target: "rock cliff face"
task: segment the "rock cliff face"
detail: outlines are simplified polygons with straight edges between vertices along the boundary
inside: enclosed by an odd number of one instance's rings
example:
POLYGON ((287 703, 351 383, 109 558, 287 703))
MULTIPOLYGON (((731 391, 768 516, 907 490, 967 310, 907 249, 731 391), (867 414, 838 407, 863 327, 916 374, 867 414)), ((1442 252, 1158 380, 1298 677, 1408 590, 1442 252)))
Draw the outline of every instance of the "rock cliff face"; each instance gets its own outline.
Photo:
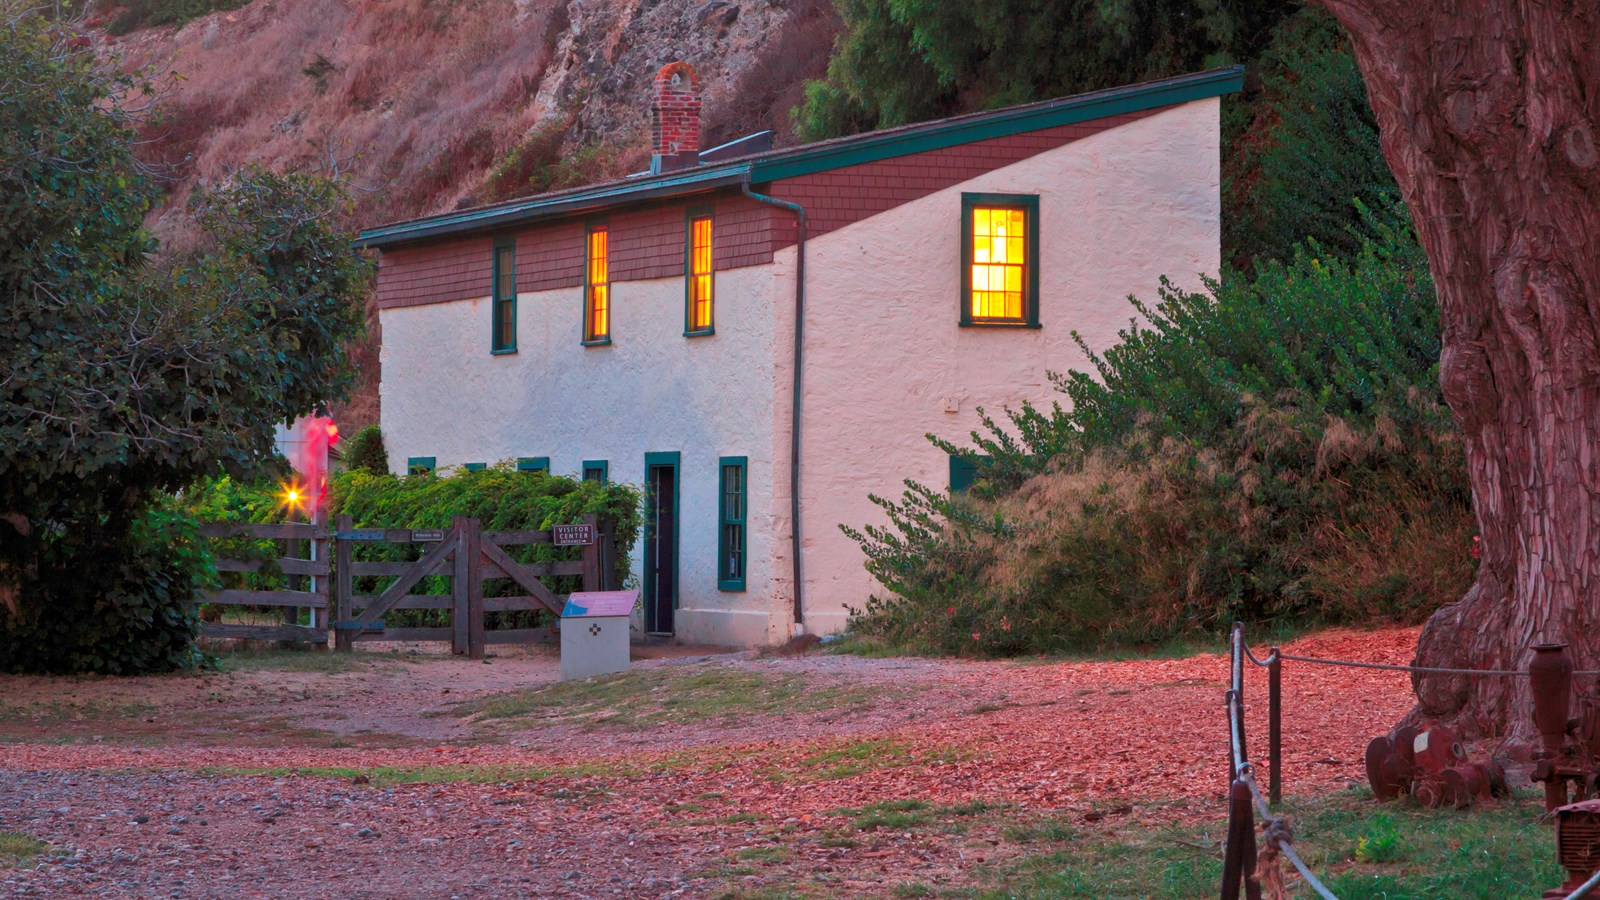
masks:
MULTIPOLYGON (((639 170, 649 158, 648 105, 652 75, 667 62, 686 59, 700 72, 705 108, 705 145, 771 126, 787 137, 787 109, 799 100, 802 81, 822 73, 838 22, 829 0, 255 0, 235 10, 210 14, 177 27, 147 29, 104 40, 125 67, 149 69, 165 84, 144 131, 144 155, 168 181, 168 201, 151 214, 151 227, 168 245, 183 246, 190 239, 179 211, 195 186, 221 179, 244 165, 337 174, 352 186, 354 226, 367 226, 639 170)), ((362 359, 366 384, 342 419, 347 423, 376 420, 376 334, 362 359)))
POLYGON ((126 65, 170 74, 146 134, 148 157, 171 179, 170 201, 152 223, 168 239, 184 238, 167 216, 197 183, 214 180, 243 165, 340 173, 356 188, 357 214, 363 224, 432 213, 487 199, 480 190, 487 175, 532 134, 544 134, 567 160, 583 159, 592 171, 566 171, 566 180, 620 174, 647 158, 649 81, 666 62, 686 59, 699 71, 706 101, 707 147, 742 128, 783 127, 804 76, 820 74, 837 24, 825 0, 256 0, 244 7, 203 17, 179 27, 138 31, 106 42, 126 65))

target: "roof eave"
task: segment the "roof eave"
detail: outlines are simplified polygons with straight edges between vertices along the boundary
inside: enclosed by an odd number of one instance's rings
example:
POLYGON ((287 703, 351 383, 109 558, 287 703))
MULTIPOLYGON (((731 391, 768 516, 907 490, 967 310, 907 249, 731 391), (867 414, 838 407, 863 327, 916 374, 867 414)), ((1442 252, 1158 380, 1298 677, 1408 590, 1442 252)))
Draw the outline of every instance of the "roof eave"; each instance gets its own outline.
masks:
POLYGON ((354 245, 357 249, 374 248, 380 249, 432 238, 487 231, 537 218, 580 215, 614 206, 617 202, 631 202, 695 194, 739 184, 748 177, 749 164, 695 170, 667 178, 634 183, 613 184, 592 190, 447 214, 370 229, 360 233, 354 245))
POLYGON ((1044 129, 1217 97, 1243 89, 1243 66, 1230 67, 1080 95, 1047 104, 1038 104, 932 124, 925 128, 879 136, 863 135, 845 145, 825 147, 752 163, 751 182, 766 183, 844 167, 1044 129))

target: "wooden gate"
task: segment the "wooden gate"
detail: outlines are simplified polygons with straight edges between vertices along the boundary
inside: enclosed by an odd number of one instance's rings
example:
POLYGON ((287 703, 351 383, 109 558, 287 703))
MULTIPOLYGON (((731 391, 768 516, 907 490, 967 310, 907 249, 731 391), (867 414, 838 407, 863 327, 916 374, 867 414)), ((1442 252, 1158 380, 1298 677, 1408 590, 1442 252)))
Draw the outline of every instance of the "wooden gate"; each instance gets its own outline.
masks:
POLYGON ((229 588, 198 593, 195 603, 281 609, 282 621, 275 624, 201 621, 201 638, 239 638, 285 641, 327 641, 330 568, 328 557, 329 532, 324 524, 292 523, 272 524, 216 523, 200 526, 202 538, 274 541, 274 555, 263 558, 215 557, 214 568, 219 573, 282 575, 285 583, 281 589, 263 590, 257 587, 229 588), (299 624, 303 617, 309 624, 299 624))
POLYGON ((554 576, 580 576, 583 590, 604 590, 609 578, 602 565, 602 548, 610 537, 592 515, 581 522, 589 538, 578 560, 543 563, 518 563, 505 551, 504 547, 556 543, 553 531, 481 531, 479 520, 458 516, 447 530, 399 529, 355 529, 349 516, 339 516, 334 534, 335 608, 333 624, 336 650, 350 650, 355 641, 379 640, 450 641, 454 652, 482 659, 486 644, 548 640, 554 637, 553 628, 487 630, 487 613, 543 610, 558 617, 566 598, 553 592, 539 579, 554 576), (408 562, 355 561, 353 552, 358 544, 431 543, 419 560, 408 562), (382 618, 392 610, 451 610, 451 625, 442 627, 386 627, 382 618), (484 580, 508 578, 526 594, 484 598, 484 580), (411 594, 422 578, 439 575, 450 579, 449 594, 411 594), (355 594, 355 577, 390 576, 395 579, 377 594, 355 594))

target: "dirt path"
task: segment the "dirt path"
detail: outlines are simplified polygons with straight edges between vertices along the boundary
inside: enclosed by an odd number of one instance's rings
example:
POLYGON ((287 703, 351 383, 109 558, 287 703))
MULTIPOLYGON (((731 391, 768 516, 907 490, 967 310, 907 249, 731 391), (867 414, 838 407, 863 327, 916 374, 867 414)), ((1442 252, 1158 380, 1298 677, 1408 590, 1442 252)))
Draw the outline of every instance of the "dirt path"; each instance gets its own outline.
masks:
MULTIPOLYGON (((0 890, 8 896, 246 897, 885 896, 906 882, 959 887, 977 867, 994 866, 1068 830, 1216 817, 1226 748, 1221 709, 1227 662, 1219 656, 1121 662, 978 662, 814 656, 793 659, 695 655, 639 661, 627 678, 555 687, 555 656, 539 651, 476 662, 426 655, 265 654, 206 675, 119 680, 0 679, 0 831, 31 833, 59 850, 37 865, 0 871, 0 890)), ((1286 782, 1295 793, 1336 790, 1361 779, 1361 749, 1409 707, 1404 674, 1303 668, 1286 670, 1286 782)), ((1294 644, 1304 654, 1404 663, 1414 645, 1415 631, 1329 632, 1294 644)), ((1252 728, 1264 733, 1265 703, 1251 703, 1252 728)), ((1252 673, 1249 696, 1264 699, 1265 680, 1252 673)))

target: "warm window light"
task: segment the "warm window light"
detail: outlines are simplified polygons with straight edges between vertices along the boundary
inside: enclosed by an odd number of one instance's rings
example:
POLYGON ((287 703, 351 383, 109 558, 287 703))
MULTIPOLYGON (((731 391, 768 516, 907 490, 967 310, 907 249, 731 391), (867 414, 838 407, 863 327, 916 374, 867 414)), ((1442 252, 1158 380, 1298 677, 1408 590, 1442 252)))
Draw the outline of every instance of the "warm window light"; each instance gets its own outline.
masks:
POLYGON ((586 341, 603 341, 609 338, 609 289, 607 256, 608 248, 608 233, 604 227, 597 227, 588 234, 588 284, 586 341))
POLYGON ((712 272, 712 219, 708 217, 698 217, 691 220, 689 290, 690 294, 689 313, 689 330, 693 332, 707 331, 712 328, 713 277, 712 272))
POLYGON ((976 207, 972 216, 972 248, 970 308, 972 317, 977 320, 1020 320, 1024 317, 1023 300, 1026 265, 1026 210, 1013 208, 976 207))

